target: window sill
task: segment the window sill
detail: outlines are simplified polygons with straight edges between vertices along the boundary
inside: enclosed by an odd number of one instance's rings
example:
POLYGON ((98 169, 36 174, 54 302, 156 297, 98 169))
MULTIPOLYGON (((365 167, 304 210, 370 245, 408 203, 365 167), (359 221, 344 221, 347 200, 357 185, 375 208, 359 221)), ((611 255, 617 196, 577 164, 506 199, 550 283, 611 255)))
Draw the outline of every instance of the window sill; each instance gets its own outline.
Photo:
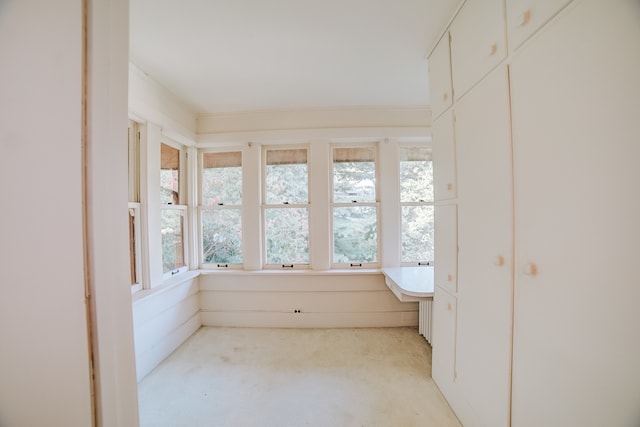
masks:
POLYGON ((379 268, 372 269, 355 268, 351 269, 314 270, 306 269, 283 270, 277 269, 251 270, 230 269, 228 270, 219 269, 213 270, 199 270, 200 275, 221 275, 244 276, 271 276, 278 275, 289 276, 293 275, 308 276, 326 276, 349 275, 369 275, 382 274, 382 270, 379 268))
POLYGON ((201 274, 200 270, 190 270, 165 280, 159 285, 150 289, 143 289, 132 294, 132 302, 136 303, 140 301, 166 292, 180 285, 197 277, 201 274))

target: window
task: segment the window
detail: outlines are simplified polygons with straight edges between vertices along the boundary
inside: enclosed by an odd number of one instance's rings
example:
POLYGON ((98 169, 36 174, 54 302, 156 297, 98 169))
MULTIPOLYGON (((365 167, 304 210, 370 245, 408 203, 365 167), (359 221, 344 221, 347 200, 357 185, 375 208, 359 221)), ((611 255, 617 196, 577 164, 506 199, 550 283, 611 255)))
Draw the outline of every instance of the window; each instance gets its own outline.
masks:
POLYGON ((242 264, 242 152, 204 152, 202 156, 200 197, 201 251, 201 263, 205 266, 211 266, 219 268, 226 268, 232 265, 238 266, 242 264))
POLYGON ((181 171, 182 156, 181 149, 162 143, 161 150, 160 193, 161 210, 160 215, 163 273, 169 277, 186 269, 185 244, 185 218, 187 207, 183 203, 181 171))
POLYGON ((294 268, 298 266, 307 266, 309 262, 309 226, 308 209, 309 197, 307 155, 307 148, 288 148, 286 149, 266 149, 265 154, 263 210, 264 222, 265 262, 266 266, 285 268, 294 268))
POLYGON ((142 289, 141 258, 141 238, 139 186, 140 142, 140 134, 137 123, 129 120, 128 137, 128 181, 129 185, 128 210, 129 238, 130 278, 130 282, 132 286, 132 291, 136 291, 142 289))
POLYGON ((400 147, 400 197, 402 230, 401 235, 402 251, 401 260, 403 264, 420 264, 432 263, 434 258, 434 237, 433 174, 432 167, 431 152, 427 147, 400 147))
POLYGON ((366 264, 377 265, 378 261, 378 209, 376 191, 376 147, 367 147, 345 148, 333 148, 333 201, 332 205, 333 215, 333 264, 355 267, 362 267, 366 264))

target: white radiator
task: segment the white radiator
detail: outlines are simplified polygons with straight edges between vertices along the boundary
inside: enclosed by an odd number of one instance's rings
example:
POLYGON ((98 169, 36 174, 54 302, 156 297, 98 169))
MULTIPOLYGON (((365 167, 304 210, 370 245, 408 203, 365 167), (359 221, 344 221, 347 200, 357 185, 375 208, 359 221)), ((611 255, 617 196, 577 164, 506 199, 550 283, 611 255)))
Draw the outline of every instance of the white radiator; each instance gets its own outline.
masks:
POLYGON ((424 336, 427 342, 431 343, 432 323, 431 319, 432 317, 432 300, 426 301, 419 301, 419 333, 424 336))

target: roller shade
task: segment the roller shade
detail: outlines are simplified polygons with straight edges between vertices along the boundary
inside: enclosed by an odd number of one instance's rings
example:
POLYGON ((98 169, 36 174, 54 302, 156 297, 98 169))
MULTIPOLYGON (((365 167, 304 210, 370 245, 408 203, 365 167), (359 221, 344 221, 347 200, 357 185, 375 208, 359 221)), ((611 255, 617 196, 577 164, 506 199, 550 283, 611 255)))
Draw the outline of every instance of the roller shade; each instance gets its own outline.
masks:
POLYGON ((333 162, 375 162, 376 154, 375 148, 371 147, 360 147, 358 148, 335 148, 333 152, 333 162))
POLYGON ((428 161, 432 160, 431 150, 429 148, 421 147, 403 147, 400 151, 400 161, 428 161))
POLYGON ((161 145, 161 169, 175 170, 179 170, 179 157, 180 151, 177 149, 163 143, 161 145))
POLYGON ((207 169, 210 168, 241 167, 242 163, 242 152, 225 152, 223 153, 203 153, 203 168, 207 169))
POLYGON ((282 150, 267 150, 266 155, 266 159, 267 165, 275 165, 298 164, 307 164, 307 149, 284 149, 282 150))

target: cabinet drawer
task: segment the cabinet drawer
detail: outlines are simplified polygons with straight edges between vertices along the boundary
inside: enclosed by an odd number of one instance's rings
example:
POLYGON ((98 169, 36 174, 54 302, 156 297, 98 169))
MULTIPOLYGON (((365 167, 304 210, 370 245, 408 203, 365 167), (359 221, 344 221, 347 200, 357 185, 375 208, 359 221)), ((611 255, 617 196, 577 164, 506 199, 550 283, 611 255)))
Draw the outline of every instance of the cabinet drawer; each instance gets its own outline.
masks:
POLYGON ((432 128, 432 142, 434 185, 434 197, 436 201, 448 200, 456 198, 456 169, 455 148, 454 127, 453 112, 449 110, 435 121, 432 128))
POLYGON ((572 0, 507 0, 507 11, 509 38, 509 43, 512 50, 518 47, 547 22, 568 4, 572 0))
POLYGON ((458 251, 457 232, 457 205, 436 205, 434 219, 435 229, 434 233, 435 251, 434 284, 439 286, 453 293, 457 293, 457 255, 458 251))
POLYGON ((450 29, 451 41, 451 54, 453 87, 455 98, 458 99, 469 89, 506 57, 505 25, 503 0, 468 0, 454 21, 450 29))
POLYGON ((429 69, 430 91, 431 105, 433 117, 438 117, 452 102, 452 94, 451 71, 450 54, 449 33, 447 32, 438 43, 429 58, 429 69))

